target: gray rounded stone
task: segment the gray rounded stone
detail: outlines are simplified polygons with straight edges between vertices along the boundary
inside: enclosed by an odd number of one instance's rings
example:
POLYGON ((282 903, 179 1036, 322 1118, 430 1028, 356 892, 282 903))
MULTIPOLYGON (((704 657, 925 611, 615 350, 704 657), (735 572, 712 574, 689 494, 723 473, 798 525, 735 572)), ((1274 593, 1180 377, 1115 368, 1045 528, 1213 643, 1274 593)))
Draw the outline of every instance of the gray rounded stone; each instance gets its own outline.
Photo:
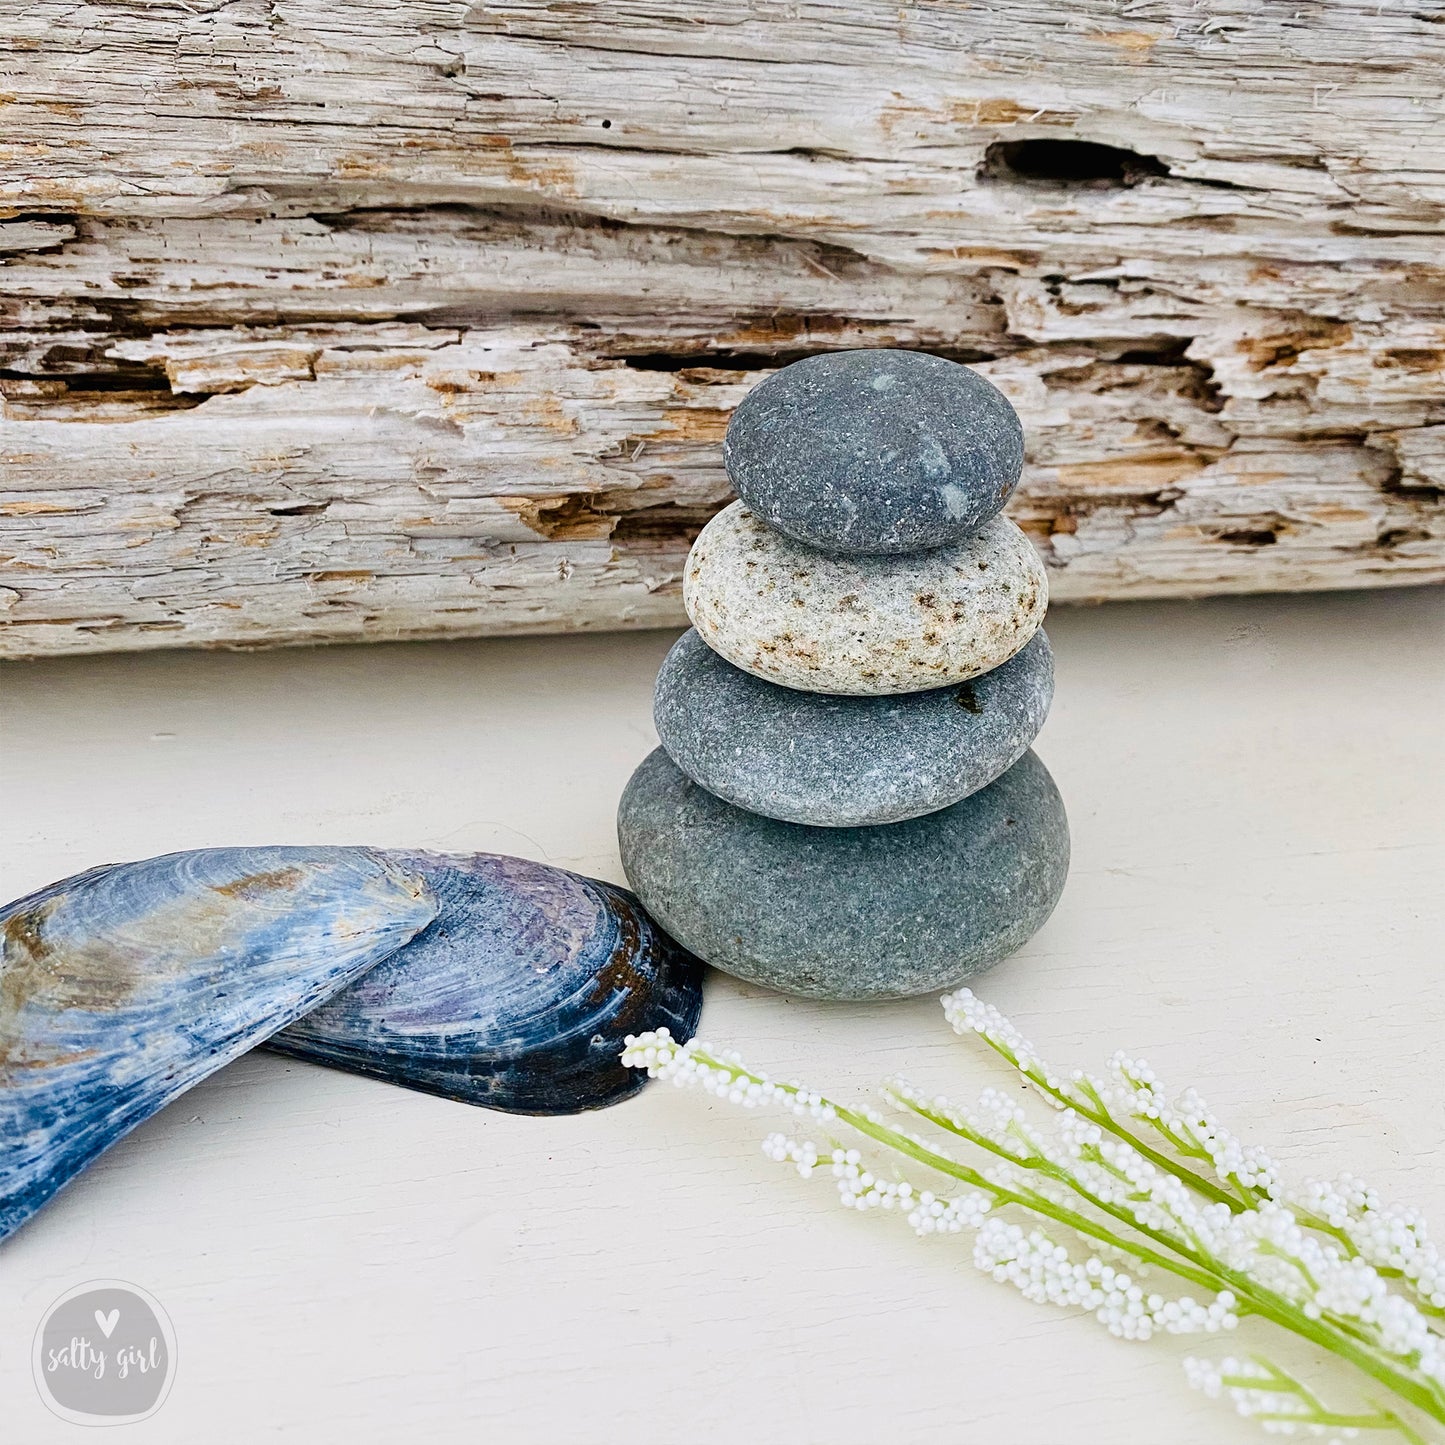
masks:
POLYGON ((1006 517, 995 517, 978 534, 952 546, 909 557, 844 557, 821 553, 780 535, 738 502, 712 517, 693 545, 683 575, 683 597, 688 616, 706 644, 743 670, 790 688, 839 695, 875 695, 917 692, 963 681, 1000 666, 1022 648, 1044 620, 1049 586, 1044 566, 1023 532, 1006 517))
POLYGON ((904 997, 950 988, 988 968, 1021 946, 1047 919, 1063 888, 1069 860, 1069 835, 1062 801, 1044 765, 1031 751, 992 784, 944 810, 896 824, 846 829, 813 827, 765 818, 718 799, 687 777, 660 748, 643 761, 624 791, 617 818, 621 856, 630 883, 656 921, 683 946, 726 973, 789 993, 844 1001, 904 997))
POLYGON ((831 552, 898 555, 942 546, 970 535, 1001 510, 1019 482, 1023 459, 1023 433, 1014 408, 997 388, 969 368, 926 353, 897 350, 860 350, 814 356, 784 368, 754 388, 736 409, 724 439, 724 462, 740 498, 769 525, 800 542, 831 552))
POLYGON ((1010 661, 963 684, 924 692, 873 697, 843 697, 806 693, 772 684, 738 669, 710 649, 692 629, 673 646, 658 675, 653 713, 660 742, 679 768, 707 790, 740 807, 780 820, 834 828, 896 822, 945 808, 992 782, 1025 752, 1043 725, 1053 694, 1052 654, 1042 630, 1010 661))

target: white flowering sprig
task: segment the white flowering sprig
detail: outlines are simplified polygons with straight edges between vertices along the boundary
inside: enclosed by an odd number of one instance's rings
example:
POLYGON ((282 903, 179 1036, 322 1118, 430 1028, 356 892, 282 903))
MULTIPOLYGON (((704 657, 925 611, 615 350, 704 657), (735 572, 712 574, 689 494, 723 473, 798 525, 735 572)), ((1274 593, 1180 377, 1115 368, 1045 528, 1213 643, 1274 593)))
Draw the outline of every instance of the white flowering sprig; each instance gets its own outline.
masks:
POLYGON ((1389 1432, 1413 1445, 1429 1445, 1424 1429, 1445 1423, 1445 1338, 1434 1323, 1445 1316, 1445 1266, 1418 1213, 1392 1208, 1352 1176, 1288 1191, 1272 1158, 1228 1133, 1193 1091, 1171 1100, 1145 1063, 1116 1054, 1103 1077, 1055 1074, 1004 1016, 964 988, 942 1000, 955 1031, 980 1037, 1053 1107, 1044 1125, 1034 1121, 1015 1099, 988 1088, 970 1111, 895 1079, 882 1092, 891 1107, 930 1131, 926 1136, 898 1126, 871 1108, 843 1106, 798 1083, 779 1083, 698 1041, 680 1045, 665 1029, 627 1039, 623 1064, 747 1107, 779 1106, 832 1136, 824 1143, 774 1132, 764 1141, 764 1153, 808 1178, 825 1169, 846 1208, 893 1212, 922 1236, 972 1233, 974 1265, 1034 1301, 1087 1310, 1116 1337, 1143 1340, 1155 1334, 1218 1334, 1256 1318, 1335 1355, 1393 1398, 1346 1411, 1329 1407, 1300 1380, 1264 1357, 1185 1362, 1189 1381, 1275 1432, 1342 1440, 1367 1432, 1389 1432), (886 1168, 847 1142, 849 1132, 893 1153, 886 1168), (963 1141, 973 1158, 955 1157, 948 1141, 963 1141), (904 1159, 923 1171, 912 1179, 900 1173, 904 1159))
POLYGON ((1445 1263, 1419 1212, 1386 1205, 1371 1188, 1347 1174, 1332 1182, 1309 1181, 1295 1191, 1279 1192, 1280 1172, 1272 1159, 1256 1146, 1244 1146, 1218 1123, 1193 1088, 1171 1103, 1147 1064, 1116 1052, 1104 1081, 1078 1070, 1064 1083, 1038 1058, 1030 1044, 999 1011, 964 989, 943 999, 945 1014, 958 1034, 977 1034, 1059 1110, 1072 1110, 1174 1174, 1191 1189, 1238 1212, 1273 1200, 1287 1205, 1299 1225, 1334 1239, 1344 1254, 1373 1265, 1382 1278, 1398 1280, 1427 1320, 1445 1319, 1445 1263), (1158 1134, 1182 1160, 1207 1162, 1214 1175, 1213 1181, 1152 1148, 1141 1132, 1158 1134))

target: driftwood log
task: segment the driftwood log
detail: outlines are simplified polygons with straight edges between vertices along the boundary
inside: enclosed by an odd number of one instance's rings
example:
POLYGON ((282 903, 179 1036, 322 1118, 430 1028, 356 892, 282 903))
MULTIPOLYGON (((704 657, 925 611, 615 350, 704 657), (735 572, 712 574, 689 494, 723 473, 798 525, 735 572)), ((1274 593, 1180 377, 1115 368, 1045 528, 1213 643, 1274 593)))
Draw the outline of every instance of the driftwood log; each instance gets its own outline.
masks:
POLYGON ((1013 397, 1028 430, 1030 464, 1013 513, 1042 550, 1058 600, 1395 584, 1445 578, 1445 8, 1387 0, 997 0, 602 0, 335 4, 330 0, 41 0, 10 8, 0 43, 0 620, 11 656, 176 645, 238 645, 656 625, 680 620, 679 568, 695 529, 729 497, 718 446, 731 407, 768 369, 823 347, 924 347, 975 364, 1013 397))

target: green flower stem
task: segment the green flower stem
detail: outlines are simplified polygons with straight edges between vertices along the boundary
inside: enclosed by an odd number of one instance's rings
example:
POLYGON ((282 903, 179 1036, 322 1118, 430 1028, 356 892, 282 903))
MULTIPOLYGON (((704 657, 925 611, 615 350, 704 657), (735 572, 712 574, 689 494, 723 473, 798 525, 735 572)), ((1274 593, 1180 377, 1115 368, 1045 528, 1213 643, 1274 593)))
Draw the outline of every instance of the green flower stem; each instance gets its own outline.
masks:
MULTIPOLYGON (((1212 1274, 1185 1261, 1173 1259, 1138 1241, 1122 1240, 1103 1225, 1034 1191, 1018 1192, 993 1183, 967 1166, 929 1149, 906 1136, 829 1101, 839 1119, 855 1130, 933 1169, 992 1195, 1000 1206, 1016 1205, 1113 1247, 1122 1247, 1142 1263, 1154 1266, 1204 1288, 1219 1289, 1212 1274)), ((1006 1155, 1014 1163, 1022 1162, 1006 1155)))
MULTIPOLYGON (((1013 1204, 1048 1218, 1113 1247, 1122 1247, 1143 1263, 1152 1265, 1204 1288, 1219 1290, 1214 1275, 1187 1262, 1171 1258, 1139 1242, 1121 1240, 1102 1225, 1077 1212, 1033 1192, 1021 1194, 991 1182, 975 1170, 845 1106, 823 1099, 839 1120, 857 1132, 933 1170, 992 1196, 1002 1206, 1013 1204)), ((764 1080, 737 1065, 724 1063, 698 1051, 694 1056, 703 1065, 722 1070, 753 1083, 762 1084, 764 1080)), ((1014 1164, 1020 1163, 1017 1157, 994 1146, 990 1150, 1014 1164)), ((774 1084, 779 1091, 796 1097, 799 1089, 792 1085, 774 1084)))
POLYGON ((1380 1413, 1382 1420, 1388 1421, 1390 1425, 1379 1428, 1393 1428, 1411 1445, 1429 1445, 1428 1441, 1421 1435, 1406 1421, 1392 1410, 1382 1409, 1380 1413))
MULTIPOLYGON (((905 1100, 913 1111, 945 1131, 978 1145, 1019 1167, 1035 1168, 1065 1185, 1103 1213, 1181 1256, 1193 1268, 1187 1273, 1173 1262, 1165 1261, 1163 1268, 1217 1292, 1228 1288, 1249 1310, 1347 1360, 1441 1423, 1445 1423, 1439 1389, 1404 1369, 1370 1343, 1310 1318, 1284 1297, 1263 1289, 1247 1277, 1218 1265, 1180 1240, 1140 1223, 1130 1212, 1093 1194, 1071 1175, 1044 1159, 1023 1160, 983 1137, 930 1110, 905 1100)), ((1079 1233, 1117 1246, 1121 1241, 1104 1227, 1034 1194, 1027 1199, 1010 1200, 1072 1227, 1079 1233)), ((868 1136, 902 1151, 902 1146, 884 1136, 894 1133, 875 1124, 868 1136)), ((1135 1249, 1132 1240, 1125 1247, 1146 1263, 1159 1261, 1135 1249)), ((1166 1172, 1175 1173, 1177 1166, 1167 1158, 1161 1163, 1166 1172)), ((912 1156, 933 1167, 939 1167, 915 1151, 912 1156)), ((1007 1192, 989 1186, 1002 1202, 1007 1192)), ((833 1105, 841 1119, 847 1112, 833 1105)))
MULTIPOLYGON (((1315 1424, 1328 1427, 1361 1430, 1390 1430, 1398 1433, 1411 1445, 1428 1445, 1427 1441, 1396 1413, 1374 1401, 1366 1402, 1376 1407, 1373 1415, 1351 1414, 1331 1410, 1299 1380, 1262 1356, 1253 1355, 1254 1362, 1269 1376, 1266 1382, 1274 1392, 1295 1394, 1312 1412, 1308 1417, 1282 1412, 1254 1414, 1253 1419, 1315 1424)), ((1256 1377, 1223 1375, 1220 1383, 1227 1388, 1258 1389, 1262 1381, 1256 1377)))
MULTIPOLYGON (((1266 1192, 1237 1183, 1235 1195, 1149 1146, 1114 1117, 1087 1079, 1078 1086, 1095 1105, 1091 1109, 1052 1084, 1035 1070, 1023 1069, 1012 1052, 986 1035, 981 1035, 983 1042, 1018 1071, 1041 1092, 1061 1106, 1069 1108, 1129 1146, 1209 1200, 1227 1205, 1236 1215, 1268 1199, 1266 1192)), ((1310 1211, 1295 1206, 1296 1217, 1309 1228, 1333 1239, 1350 1258, 1359 1257, 1359 1251, 1347 1232, 1310 1211)), ((1160 1122, 1144 1120, 1184 1157, 1209 1162, 1210 1155, 1190 1129, 1191 1147, 1160 1122)), ((1445 1309, 1419 1300, 1416 1306, 1427 1316, 1445 1319, 1445 1309)), ((1400 1277, 1401 1272, 1379 1268, 1381 1276, 1400 1277)))
POLYGON ((1429 1445, 1426 1441, 1396 1414, 1387 1411, 1380 1414, 1363 1416, 1336 1413, 1327 1410, 1318 1414, 1303 1416, 1286 1412, 1258 1412, 1251 1415, 1251 1419, 1262 1422, 1278 1421, 1338 1428, 1397 1431, 1412 1445, 1429 1445))
MULTIPOLYGON (((1142 1242, 1122 1241, 1100 1222, 1036 1193, 1020 1193, 992 1183, 975 1170, 853 1110, 818 1096, 837 1118, 853 1130, 933 1170, 993 1196, 1002 1207, 1012 1204, 1072 1229, 1081 1236, 1124 1249, 1141 1261, 1215 1292, 1228 1289, 1255 1314, 1345 1360, 1439 1423, 1445 1424, 1445 1408, 1438 1391, 1369 1346, 1309 1317, 1286 1299, 1256 1285, 1254 1281, 1201 1256, 1187 1246, 1136 1222, 1128 1212, 1097 1198, 1065 1172, 1050 1164, 1045 1171, 1102 1211, 1180 1257, 1173 1258, 1142 1242)), ((697 1053, 698 1062, 760 1086, 766 1081, 741 1067, 697 1053)), ((978 1142, 978 1136, 916 1106, 914 1110, 967 1142, 978 1142)), ((1181 1166, 1169 1157, 1139 1148, 1156 1166, 1178 1177, 1181 1166)), ((989 1143, 982 1145, 1014 1166, 1028 1167, 1028 1162, 989 1143)), ((801 1092, 796 1085, 774 1085, 781 1092, 794 1096, 801 1092)), ((1127 1136, 1124 1141, 1138 1148, 1136 1141, 1127 1136)))
POLYGON ((1018 1059, 987 1035, 980 1035, 984 1042, 1024 1076, 1041 1092, 1063 1107, 1072 1110, 1136 1150, 1157 1167, 1166 1170, 1198 1193, 1214 1202, 1224 1204, 1236 1214, 1245 1212, 1251 1205, 1214 1182, 1182 1166, 1174 1159, 1153 1148, 1117 1122, 1090 1086, 1085 1086, 1095 1101, 1094 1107, 1088 1107, 1050 1083, 1036 1071, 1021 1068, 1018 1059))
MULTIPOLYGON (((1140 1223, 1132 1213, 1097 1196, 1070 1173, 1038 1154, 1022 1158, 999 1146, 987 1137, 911 1101, 901 1100, 910 1110, 941 1129, 998 1156, 1013 1165, 1041 1173, 1070 1189, 1087 1202, 1131 1229, 1183 1257, 1190 1268, 1185 1274, 1177 1264, 1166 1263, 1165 1267, 1191 1282, 1218 1292, 1219 1285, 1208 1261, 1172 1237, 1140 1223)), ((1013 1199, 1036 1212, 1047 1212, 1041 1205, 1057 1210, 1067 1209, 1030 1190, 1025 1200, 1013 1199)), ((1140 1258, 1132 1241, 1122 1241, 1115 1235, 1099 1226, 1094 1236, 1113 1245, 1121 1245, 1140 1258)), ((1060 1220, 1077 1229, 1081 1227, 1072 1219, 1060 1220)), ((1005 1193, 996 1186, 988 1186, 997 1194, 1005 1193)), ((1088 1216, 1076 1216, 1090 1225, 1088 1216)))

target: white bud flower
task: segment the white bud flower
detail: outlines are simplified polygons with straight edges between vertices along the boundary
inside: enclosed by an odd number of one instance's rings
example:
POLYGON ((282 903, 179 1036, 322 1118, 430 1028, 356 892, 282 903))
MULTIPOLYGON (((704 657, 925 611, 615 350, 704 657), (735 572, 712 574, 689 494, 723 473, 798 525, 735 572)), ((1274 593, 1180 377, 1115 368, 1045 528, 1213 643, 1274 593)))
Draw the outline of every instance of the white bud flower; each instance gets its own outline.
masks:
MULTIPOLYGON (((625 1039, 622 1063, 748 1109, 771 1103, 832 1133, 842 1127, 928 1172, 917 1182, 831 1136, 826 1147, 776 1131, 763 1139, 763 1154, 808 1179, 823 1167, 845 1209, 897 1214, 919 1237, 972 1233, 972 1261, 983 1272, 1037 1302, 1089 1313, 1118 1338, 1228 1333, 1253 1314, 1340 1354, 1422 1412, 1445 1424, 1445 1264, 1419 1212, 1387 1205, 1368 1185, 1348 1175, 1286 1191, 1271 1156, 1225 1131, 1193 1089, 1171 1100, 1148 1064, 1119 1052, 1100 1079, 1082 1071, 1058 1077, 1002 1014, 963 988, 943 999, 945 1013, 957 1033, 983 1037, 1051 1107, 1044 1127, 1026 1112, 1020 1087, 986 1089, 971 1110, 897 1079, 883 1090, 891 1107, 931 1130, 927 1136, 896 1127, 872 1108, 843 1109, 800 1083, 777 1083, 696 1039, 683 1045, 662 1028, 625 1039), (974 1159, 954 1159, 941 1140, 970 1145, 974 1159)), ((1190 1357, 1184 1364, 1189 1383, 1275 1433, 1343 1440, 1366 1430, 1408 1435, 1396 1415, 1372 1402, 1352 1410, 1330 1411, 1301 1382, 1262 1358, 1211 1362, 1190 1357)))

